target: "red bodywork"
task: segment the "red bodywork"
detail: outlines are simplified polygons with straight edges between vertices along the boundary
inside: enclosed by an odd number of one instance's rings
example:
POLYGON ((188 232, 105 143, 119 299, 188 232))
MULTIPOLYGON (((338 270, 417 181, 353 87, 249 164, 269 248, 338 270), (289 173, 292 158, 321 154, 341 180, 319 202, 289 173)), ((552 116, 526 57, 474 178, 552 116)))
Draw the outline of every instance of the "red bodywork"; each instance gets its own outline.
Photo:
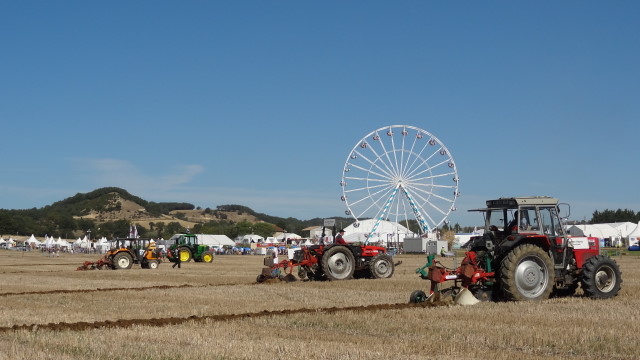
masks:
MULTIPOLYGON (((265 258, 265 266, 269 267, 273 270, 280 268, 289 274, 291 274, 296 266, 307 268, 312 268, 318 265, 326 247, 331 245, 314 245, 312 246, 304 246, 299 250, 302 252, 294 256, 292 260, 286 259, 273 264, 272 260, 274 259, 265 258)), ((358 259, 371 258, 381 253, 386 253, 386 248, 382 247, 366 245, 359 246, 360 254, 353 254, 356 258, 356 266, 359 262, 358 259)), ((358 245, 351 248, 358 248, 358 245)))
MULTIPOLYGON (((595 237, 568 237, 569 241, 573 244, 573 251, 576 262, 576 265, 578 268, 582 268, 585 261, 594 256, 598 255, 600 251, 599 246, 599 239, 595 237)), ((558 241, 562 241, 561 236, 555 240, 558 241)))

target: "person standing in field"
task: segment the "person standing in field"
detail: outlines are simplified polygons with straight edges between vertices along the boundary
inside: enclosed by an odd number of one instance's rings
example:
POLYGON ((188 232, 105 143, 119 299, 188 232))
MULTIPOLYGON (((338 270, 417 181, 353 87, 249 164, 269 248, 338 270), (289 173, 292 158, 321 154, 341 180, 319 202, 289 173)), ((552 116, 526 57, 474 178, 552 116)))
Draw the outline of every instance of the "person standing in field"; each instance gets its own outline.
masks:
POLYGON ((178 248, 177 247, 174 251, 173 258, 174 256, 175 261, 173 265, 172 264, 172 268, 176 268, 175 267, 181 268, 181 265, 180 252, 178 248))

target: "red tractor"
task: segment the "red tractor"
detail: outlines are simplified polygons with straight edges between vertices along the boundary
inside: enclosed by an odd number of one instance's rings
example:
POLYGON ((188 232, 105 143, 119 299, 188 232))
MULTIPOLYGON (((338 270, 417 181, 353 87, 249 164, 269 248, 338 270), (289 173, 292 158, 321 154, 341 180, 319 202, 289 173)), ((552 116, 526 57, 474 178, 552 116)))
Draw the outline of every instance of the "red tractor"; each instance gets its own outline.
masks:
POLYGON ((485 230, 483 235, 474 237, 469 242, 469 250, 458 268, 450 270, 434 259, 436 254, 429 254, 427 265, 415 271, 423 278, 431 281, 429 295, 418 289, 410 295, 410 302, 421 302, 447 295, 453 296, 457 303, 469 304, 482 300, 539 300, 554 296, 572 296, 580 286, 586 297, 603 299, 616 296, 621 288, 622 279, 619 267, 613 259, 600 254, 598 239, 589 237, 568 237, 561 221, 560 208, 566 206, 568 216, 568 204, 559 204, 557 199, 546 197, 514 197, 486 201, 487 208, 474 210, 483 213, 485 218, 485 230), (442 283, 454 281, 454 286, 441 290, 442 283))
POLYGON ((386 248, 377 246, 348 244, 350 245, 320 245, 306 246, 295 252, 292 260, 287 259, 277 262, 272 254, 265 257, 263 273, 257 277, 257 281, 262 282, 271 278, 278 278, 289 281, 296 280, 292 273, 294 268, 298 266, 298 275, 301 279, 318 280, 343 280, 355 277, 378 278, 388 278, 392 276, 395 268, 392 257, 386 253, 386 248))

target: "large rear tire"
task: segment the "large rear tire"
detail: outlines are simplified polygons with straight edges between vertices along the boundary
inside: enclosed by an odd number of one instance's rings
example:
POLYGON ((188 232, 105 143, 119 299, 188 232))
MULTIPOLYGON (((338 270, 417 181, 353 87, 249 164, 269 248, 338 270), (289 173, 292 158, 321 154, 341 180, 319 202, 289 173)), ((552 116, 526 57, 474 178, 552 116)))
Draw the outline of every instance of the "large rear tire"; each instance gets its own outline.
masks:
POLYGON ((372 278, 376 279, 389 278, 393 275, 394 271, 394 264, 392 258, 387 254, 378 254, 370 260, 369 267, 369 271, 372 278))
POLYGON ((114 269, 129 269, 132 267, 133 263, 133 258, 128 253, 124 252, 120 252, 114 256, 113 261, 114 265, 114 269))
POLYGON ((616 296, 620 290, 622 281, 621 272, 616 262, 611 258, 601 255, 597 255, 586 260, 583 267, 582 280, 581 285, 586 296, 591 298, 602 299, 611 298, 616 296))
POLYGON ((322 268, 324 273, 328 280, 343 280, 352 278, 355 270, 355 262, 354 255, 348 247, 344 246, 332 246, 323 253, 322 260, 322 268))
POLYGON ((554 267, 551 259, 545 251, 541 248, 532 244, 523 244, 512 249, 502 261, 500 271, 502 291, 505 300, 525 301, 547 299, 552 291, 554 282, 554 267))

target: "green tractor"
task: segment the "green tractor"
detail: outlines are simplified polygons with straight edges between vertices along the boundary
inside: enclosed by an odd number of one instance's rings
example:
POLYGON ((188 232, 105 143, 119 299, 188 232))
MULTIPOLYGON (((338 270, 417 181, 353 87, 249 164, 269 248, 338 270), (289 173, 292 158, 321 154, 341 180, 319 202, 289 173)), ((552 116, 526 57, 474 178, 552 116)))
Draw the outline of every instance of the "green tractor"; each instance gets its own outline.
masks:
POLYGON ((211 263, 214 257, 214 253, 210 246, 199 243, 197 235, 188 233, 186 234, 178 234, 173 236, 171 240, 175 240, 174 244, 170 246, 167 256, 171 262, 188 262, 192 260, 199 262, 211 263))

